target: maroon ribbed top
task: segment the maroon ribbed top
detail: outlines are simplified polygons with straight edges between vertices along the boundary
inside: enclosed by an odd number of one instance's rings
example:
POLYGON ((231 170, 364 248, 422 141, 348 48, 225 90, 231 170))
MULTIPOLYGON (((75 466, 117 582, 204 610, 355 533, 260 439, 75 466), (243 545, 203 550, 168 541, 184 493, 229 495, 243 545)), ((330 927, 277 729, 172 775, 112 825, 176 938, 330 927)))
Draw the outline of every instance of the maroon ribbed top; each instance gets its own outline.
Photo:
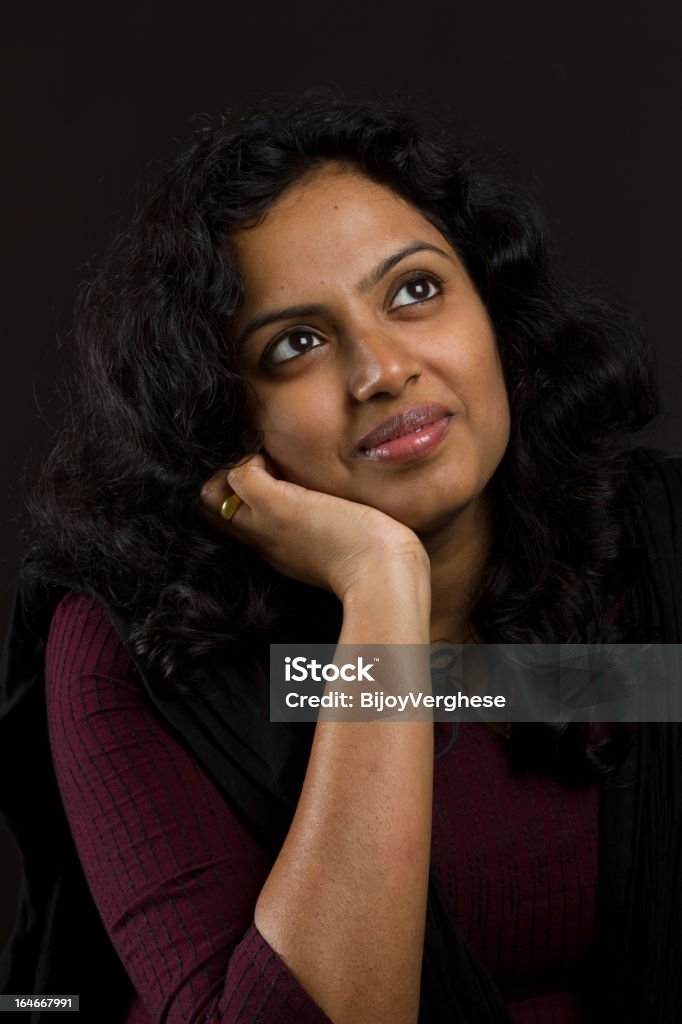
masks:
MULTIPOLYGON (((271 865, 268 854, 253 841, 210 778, 159 721, 103 606, 93 598, 74 592, 63 599, 52 621, 46 659, 48 721, 56 774, 76 847, 100 915, 136 990, 125 1024, 199 1021, 319 1024, 328 1020, 254 926, 252 911, 271 865)), ((504 739, 482 724, 462 724, 455 744, 434 762, 433 857, 451 896, 460 928, 499 984, 514 1024, 575 1024, 581 1020, 576 992, 594 932, 598 847, 598 784, 575 791, 537 773, 510 774, 504 739)), ((435 725, 437 752, 446 749, 451 729, 448 723, 435 725)))

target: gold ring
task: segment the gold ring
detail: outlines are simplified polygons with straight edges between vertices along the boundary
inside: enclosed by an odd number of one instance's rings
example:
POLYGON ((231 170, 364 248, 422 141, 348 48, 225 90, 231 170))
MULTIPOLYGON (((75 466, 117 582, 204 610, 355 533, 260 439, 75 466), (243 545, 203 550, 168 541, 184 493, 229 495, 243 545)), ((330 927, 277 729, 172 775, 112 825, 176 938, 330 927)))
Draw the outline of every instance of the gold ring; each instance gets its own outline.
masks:
POLYGON ((225 520, 230 521, 233 517, 242 503, 242 499, 236 494, 234 494, 224 501, 220 510, 220 514, 225 520))

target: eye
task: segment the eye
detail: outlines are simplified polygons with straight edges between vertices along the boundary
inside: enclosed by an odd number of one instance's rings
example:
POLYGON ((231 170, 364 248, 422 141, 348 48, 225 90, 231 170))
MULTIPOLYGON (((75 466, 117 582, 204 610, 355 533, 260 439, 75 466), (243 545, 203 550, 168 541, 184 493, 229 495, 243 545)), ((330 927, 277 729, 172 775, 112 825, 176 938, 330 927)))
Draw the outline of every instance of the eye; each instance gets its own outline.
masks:
POLYGON ((441 292, 441 283, 439 279, 430 275, 421 274, 412 278, 401 287, 394 297, 390 308, 393 309, 430 300, 441 292))
POLYGON ((277 365, 291 360, 321 346, 322 342, 318 335, 311 330, 296 328, 279 337, 264 353, 263 362, 270 365, 277 365))

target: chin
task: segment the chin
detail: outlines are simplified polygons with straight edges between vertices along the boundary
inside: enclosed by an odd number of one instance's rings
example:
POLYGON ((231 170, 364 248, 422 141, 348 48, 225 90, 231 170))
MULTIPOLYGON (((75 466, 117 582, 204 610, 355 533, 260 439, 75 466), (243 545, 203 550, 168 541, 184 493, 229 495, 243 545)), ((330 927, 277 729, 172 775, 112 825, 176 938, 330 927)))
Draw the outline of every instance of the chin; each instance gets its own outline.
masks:
POLYGON ((424 503, 416 503, 406 504, 402 502, 398 505, 387 503, 373 503, 375 507, 410 529, 419 536, 425 536, 435 533, 452 524, 474 499, 462 497, 459 502, 448 502, 447 508, 439 503, 438 507, 424 507, 424 503))

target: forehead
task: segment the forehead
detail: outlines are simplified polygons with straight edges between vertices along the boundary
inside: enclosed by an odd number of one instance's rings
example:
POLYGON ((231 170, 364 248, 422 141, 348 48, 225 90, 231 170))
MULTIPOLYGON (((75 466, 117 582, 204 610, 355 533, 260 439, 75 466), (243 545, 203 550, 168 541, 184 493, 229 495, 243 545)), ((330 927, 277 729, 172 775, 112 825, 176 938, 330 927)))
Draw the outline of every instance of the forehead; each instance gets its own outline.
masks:
POLYGON ((375 182, 353 169, 340 165, 330 165, 298 183, 280 197, 256 226, 242 229, 233 239, 246 285, 246 300, 248 305, 265 298, 280 299, 283 293, 306 286, 352 286, 379 262, 404 245, 417 241, 429 242, 442 248, 447 244, 442 235, 417 209, 387 186, 375 182))

